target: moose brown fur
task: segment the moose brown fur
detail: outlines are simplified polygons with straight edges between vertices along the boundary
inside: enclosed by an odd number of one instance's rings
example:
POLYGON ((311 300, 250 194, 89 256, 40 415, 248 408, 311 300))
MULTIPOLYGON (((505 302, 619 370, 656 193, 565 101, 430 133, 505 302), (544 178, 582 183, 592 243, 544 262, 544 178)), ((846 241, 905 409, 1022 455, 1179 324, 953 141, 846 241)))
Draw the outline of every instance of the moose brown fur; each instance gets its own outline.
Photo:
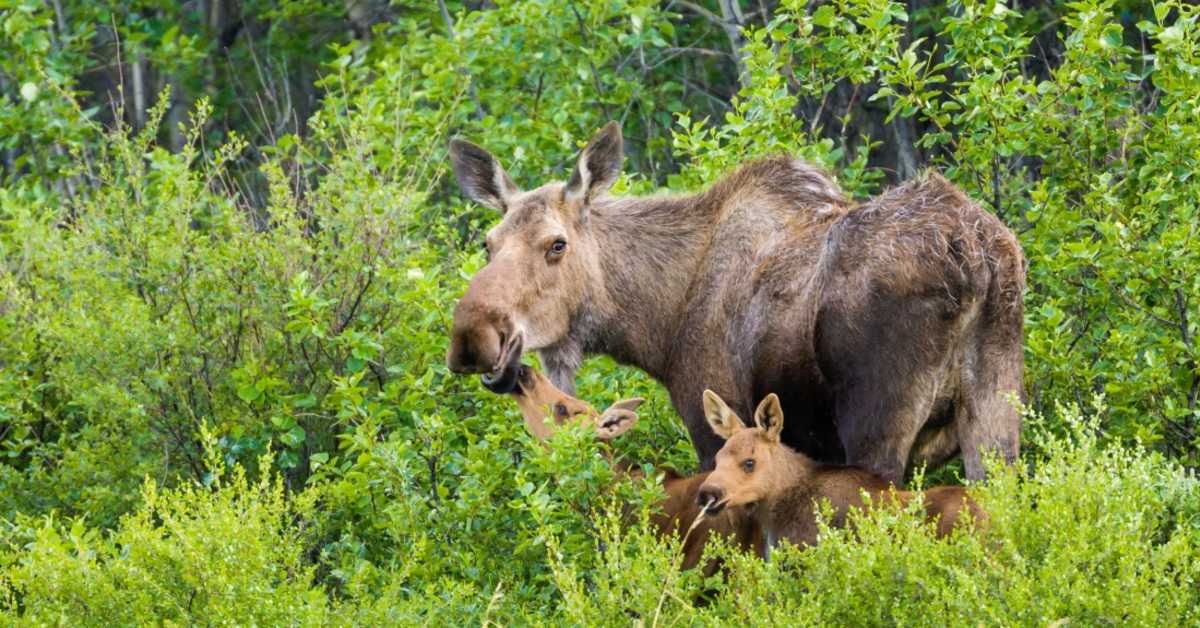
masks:
MULTIPOLYGON (((670 469, 659 469, 663 476, 662 485, 667 496, 650 521, 663 535, 673 534, 683 538, 681 569, 689 569, 699 564, 707 540, 715 534, 729 538, 735 545, 761 554, 763 539, 760 529, 744 511, 735 508, 708 515, 689 533, 689 529, 702 510, 697 501, 697 493, 709 474, 682 476, 670 469)), ((559 390, 544 375, 525 365, 519 366, 516 387, 511 394, 516 398, 529 432, 541 441, 549 439, 557 428, 569 420, 582 418, 593 425, 598 439, 608 441, 629 430, 637 421, 636 409, 643 401, 639 398, 618 401, 600 414, 588 404, 559 390)), ((628 464, 616 463, 624 473, 641 477, 641 469, 628 464)), ((709 561, 702 571, 708 577, 719 569, 718 561, 709 561)))
MULTIPOLYGON (((915 498, 915 493, 895 489, 892 483, 864 469, 820 464, 780 443, 784 420, 778 397, 771 393, 759 404, 754 417, 756 427, 747 428, 736 414, 713 391, 704 391, 704 404, 708 420, 715 433, 728 440, 716 456, 716 467, 697 493, 698 504, 717 514, 727 506, 744 507, 761 526, 766 536, 764 557, 782 539, 797 545, 814 545, 818 537, 816 506, 822 500, 828 500, 833 510, 832 525, 844 528, 850 508, 864 508, 864 491, 873 507, 887 504, 894 500, 904 504, 915 498)), ((924 490, 924 506, 928 519, 935 522, 938 536, 948 535, 967 510, 978 525, 986 523, 986 515, 961 486, 940 486, 924 490)))
POLYGON ((969 479, 983 477, 982 453, 993 448, 1010 462, 1018 454, 1020 418, 1008 397, 1021 392, 1023 372, 1022 325, 1023 257, 1015 236, 994 216, 978 207, 953 185, 932 172, 859 204, 848 200, 831 177, 809 163, 783 156, 749 162, 699 194, 613 198, 605 193, 619 175, 623 154, 620 127, 610 122, 582 152, 569 179, 521 192, 491 153, 467 141, 451 142, 452 167, 466 195, 503 213, 503 220, 486 234, 489 263, 477 273, 456 308, 447 362, 453 372, 483 374, 484 383, 495 392, 511 391, 522 350, 538 350, 551 380, 561 389, 573 393, 574 374, 586 353, 602 353, 639 367, 664 384, 689 431, 703 469, 711 469, 722 442, 706 425, 700 395, 711 387, 744 415, 769 392, 777 392, 790 419, 782 434, 783 442, 821 461, 861 465, 897 484, 914 461, 935 466, 961 452, 969 479))

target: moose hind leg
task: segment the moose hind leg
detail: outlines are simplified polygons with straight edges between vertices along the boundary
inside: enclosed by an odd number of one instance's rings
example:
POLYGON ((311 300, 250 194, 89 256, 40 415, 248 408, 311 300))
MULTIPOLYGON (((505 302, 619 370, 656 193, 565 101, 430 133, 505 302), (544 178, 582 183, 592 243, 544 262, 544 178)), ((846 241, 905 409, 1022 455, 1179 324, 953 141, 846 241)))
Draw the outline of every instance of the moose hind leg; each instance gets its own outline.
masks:
MULTIPOLYGON (((1010 319, 985 317, 980 320, 974 336, 964 349, 964 366, 962 370, 961 395, 956 422, 966 478, 973 480, 983 480, 986 473, 982 458, 990 451, 998 455, 1007 463, 1013 463, 1019 454, 1020 414, 1016 403, 1020 398, 1023 381, 1023 349, 1021 339, 1021 320, 1014 321, 1010 319)), ((1015 308, 1015 316, 1021 316, 1020 308, 1015 308)))
POLYGON ((877 293, 861 307, 838 307, 819 320, 816 338, 821 370, 833 386, 838 434, 845 449, 847 464, 865 467, 898 485, 902 482, 918 435, 929 420, 942 387, 947 383, 950 358, 955 349, 957 328, 947 324, 946 305, 938 299, 890 298, 877 293))
POLYGON ((874 378, 874 382, 865 382, 847 388, 838 395, 837 408, 838 432, 846 452, 846 464, 864 467, 874 472, 898 486, 902 484, 912 448, 923 424, 930 414, 936 393, 937 379, 935 373, 911 373, 906 377, 874 378))

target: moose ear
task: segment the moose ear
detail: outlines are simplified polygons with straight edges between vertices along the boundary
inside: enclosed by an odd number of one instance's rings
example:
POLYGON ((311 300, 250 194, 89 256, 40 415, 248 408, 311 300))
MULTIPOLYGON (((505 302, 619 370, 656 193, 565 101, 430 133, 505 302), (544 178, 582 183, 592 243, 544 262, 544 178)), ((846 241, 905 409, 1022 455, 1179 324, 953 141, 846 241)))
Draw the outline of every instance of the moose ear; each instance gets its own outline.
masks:
POLYGON ((577 164, 563 191, 564 204, 577 209, 580 213, 580 222, 586 220, 586 209, 590 202, 611 187, 620 174, 623 158, 623 139, 619 124, 613 120, 601 128, 581 153, 577 164))
POLYGON ((713 431, 723 439, 727 440, 735 433, 744 427, 740 419, 725 403, 717 394, 710 390, 706 389, 703 394, 703 403, 706 417, 713 431))
POLYGON ((504 213, 510 200, 519 190, 494 156, 484 149, 470 142, 459 139, 455 139, 450 142, 449 151, 453 170, 464 194, 476 202, 504 213))
POLYGON ((783 425, 783 413, 779 399, 776 394, 771 393, 761 401, 756 410, 754 416, 756 425, 765 431, 767 439, 778 442, 783 425))

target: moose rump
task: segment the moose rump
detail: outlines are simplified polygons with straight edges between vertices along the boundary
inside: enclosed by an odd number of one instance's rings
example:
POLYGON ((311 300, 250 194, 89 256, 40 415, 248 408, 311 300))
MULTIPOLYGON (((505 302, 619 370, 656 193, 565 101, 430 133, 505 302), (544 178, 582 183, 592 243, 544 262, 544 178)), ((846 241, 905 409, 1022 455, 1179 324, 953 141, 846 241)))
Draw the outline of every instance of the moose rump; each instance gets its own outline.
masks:
POLYGON ((785 411, 808 418, 784 433, 784 443, 818 453, 823 460, 864 466, 896 483, 914 462, 936 467, 961 451, 969 478, 983 477, 982 452, 992 448, 1010 463, 1018 453, 1020 419, 1012 398, 1022 391, 1023 259, 1017 241, 998 219, 975 206, 958 189, 937 174, 929 174, 852 208, 821 227, 791 231, 766 250, 745 281, 749 288, 748 304, 733 318, 746 336, 730 338, 735 343, 753 342, 752 365, 741 384, 755 400, 775 391, 783 399, 785 411))

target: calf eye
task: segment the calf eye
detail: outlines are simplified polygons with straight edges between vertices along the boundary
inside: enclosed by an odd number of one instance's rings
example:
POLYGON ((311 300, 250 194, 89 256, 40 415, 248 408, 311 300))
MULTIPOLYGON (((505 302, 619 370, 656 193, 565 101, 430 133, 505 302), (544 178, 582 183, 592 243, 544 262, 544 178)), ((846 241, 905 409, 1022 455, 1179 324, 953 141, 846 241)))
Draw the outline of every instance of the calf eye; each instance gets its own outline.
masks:
POLYGON ((550 259, 554 259, 560 257, 565 253, 567 246, 567 242, 563 239, 560 238, 555 240, 548 249, 547 256, 550 259))
POLYGON ((741 466, 746 473, 751 473, 754 469, 755 461, 752 459, 747 459, 742 462, 741 466))

